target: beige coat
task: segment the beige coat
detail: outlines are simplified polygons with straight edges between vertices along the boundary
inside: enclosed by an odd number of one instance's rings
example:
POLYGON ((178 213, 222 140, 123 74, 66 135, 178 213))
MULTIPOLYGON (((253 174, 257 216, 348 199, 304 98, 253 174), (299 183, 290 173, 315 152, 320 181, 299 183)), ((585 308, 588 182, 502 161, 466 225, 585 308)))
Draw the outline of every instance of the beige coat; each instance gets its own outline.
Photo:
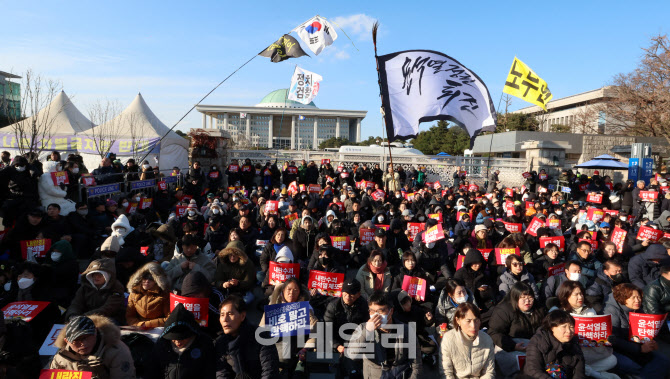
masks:
POLYGON ((171 285, 164 271, 157 262, 151 262, 146 264, 132 275, 127 286, 129 293, 128 302, 126 310, 126 318, 127 324, 131 326, 150 327, 162 327, 170 313, 169 293, 171 289, 171 285), (150 273, 157 286, 154 290, 147 291, 142 288, 141 281, 146 272, 150 273))
MULTIPOLYGON (((369 296, 374 292, 374 274, 368 271, 366 262, 359 270, 355 278, 361 283, 361 293, 366 300, 369 296)), ((387 267, 384 273, 384 279, 382 287, 382 292, 389 292, 392 282, 392 277, 390 271, 387 267)))
POLYGON ((442 365, 443 376, 448 379, 457 378, 478 378, 495 379, 495 363, 494 344, 490 336, 483 331, 479 331, 478 337, 473 341, 472 348, 469 353, 463 341, 464 338, 461 332, 451 328, 443 337, 441 344, 440 358, 442 365))
POLYGON ((55 369, 79 371, 91 371, 93 379, 135 379, 135 373, 134 363, 129 348, 120 340, 120 329, 107 317, 92 315, 89 317, 95 325, 101 341, 97 349, 87 356, 80 355, 70 350, 65 341, 65 328, 62 329, 56 340, 55 344, 59 349, 52 359, 49 365, 49 369, 55 369))

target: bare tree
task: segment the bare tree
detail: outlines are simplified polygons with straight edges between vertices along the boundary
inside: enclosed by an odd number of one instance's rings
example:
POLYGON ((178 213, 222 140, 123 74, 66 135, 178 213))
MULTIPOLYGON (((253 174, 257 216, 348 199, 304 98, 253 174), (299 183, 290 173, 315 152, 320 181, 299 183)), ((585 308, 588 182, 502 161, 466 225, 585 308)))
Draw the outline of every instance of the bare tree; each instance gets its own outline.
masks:
POLYGON ((87 136, 93 139, 97 153, 103 158, 109 153, 113 145, 117 140, 120 130, 122 118, 117 116, 121 113, 121 104, 117 101, 103 100, 99 99, 89 106, 88 111, 89 118, 95 126, 87 131, 87 136))
POLYGON ((19 115, 9 127, 16 137, 17 143, 17 148, 21 154, 27 157, 30 162, 36 161, 44 150, 52 148, 52 139, 54 135, 54 123, 58 115, 62 112, 65 105, 58 107, 48 107, 62 89, 60 82, 45 78, 39 74, 35 74, 31 69, 24 74, 23 93, 21 104, 21 111, 19 115))
POLYGON ((126 131, 130 137, 131 151, 132 157, 138 165, 142 165, 141 159, 146 156, 153 147, 152 141, 147 136, 152 129, 138 113, 129 113, 120 118, 123 120, 119 121, 129 129, 123 131, 126 131))
POLYGON ((651 38, 651 45, 643 50, 643 56, 637 68, 632 72, 619 74, 613 78, 612 98, 604 104, 608 126, 612 132, 629 135, 638 135, 663 137, 670 142, 670 41, 666 35, 651 38))
POLYGON ((600 130, 599 125, 600 105, 584 103, 580 107, 574 114, 574 122, 567 124, 572 127, 575 133, 596 134, 603 134, 605 130, 600 130))

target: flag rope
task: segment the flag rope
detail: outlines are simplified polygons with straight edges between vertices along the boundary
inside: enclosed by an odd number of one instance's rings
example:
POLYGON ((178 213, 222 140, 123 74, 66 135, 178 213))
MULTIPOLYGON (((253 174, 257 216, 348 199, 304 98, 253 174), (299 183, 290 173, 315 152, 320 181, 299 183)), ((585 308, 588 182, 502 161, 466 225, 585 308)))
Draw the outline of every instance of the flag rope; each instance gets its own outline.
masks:
MULTIPOLYGON (((344 29, 335 22, 336 21, 331 20, 330 21, 338 27, 345 35, 350 41, 356 50, 360 52, 360 51, 355 45, 344 29)), ((324 20, 328 20, 324 17, 323 18, 324 20)))
MULTIPOLYGON (((283 123, 284 113, 286 108, 287 98, 290 91, 290 86, 289 84, 289 89, 286 91, 285 96, 284 106, 283 107, 278 134, 281 138, 281 130, 283 123)), ((275 161, 277 161, 278 149, 275 149, 275 161)), ((295 74, 295 72, 297 69, 298 65, 296 64, 294 68, 294 72, 292 76, 292 79, 295 74)), ((274 122, 273 124, 273 129, 274 127, 274 122)), ((274 132, 273 134, 273 139, 274 137, 274 132)), ((274 146, 274 141, 273 143, 273 148, 274 146)), ((293 138, 293 136, 290 137, 293 138)))
MULTIPOLYGON (((373 24, 372 33, 373 43, 375 56, 376 66, 377 71, 378 75, 378 82, 380 90, 380 98, 382 102, 381 110, 383 127, 382 128, 382 136, 384 136, 385 131, 386 127, 385 120, 385 112, 382 91, 381 78, 381 74, 379 69, 379 65, 377 51, 377 35, 379 24, 378 20, 373 24)), ((392 157, 391 147, 390 142, 390 138, 388 138, 387 143, 389 152, 390 164, 392 169, 391 178, 394 184, 394 187, 396 187, 396 183, 395 178, 393 174, 394 168, 392 157)), ((383 144, 383 138, 382 141, 383 144)))

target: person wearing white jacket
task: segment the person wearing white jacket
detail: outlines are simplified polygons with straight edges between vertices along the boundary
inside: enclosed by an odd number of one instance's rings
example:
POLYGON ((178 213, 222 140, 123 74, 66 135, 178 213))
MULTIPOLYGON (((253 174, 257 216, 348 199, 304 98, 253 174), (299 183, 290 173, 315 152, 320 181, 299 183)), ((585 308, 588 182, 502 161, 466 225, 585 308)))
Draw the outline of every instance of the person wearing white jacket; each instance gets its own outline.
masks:
MULTIPOLYGON (((44 165, 44 173, 39 177, 38 188, 39 196, 42 204, 45 208, 50 204, 56 203, 60 206, 60 216, 66 216, 70 213, 76 211, 76 203, 71 200, 66 199, 67 191, 59 186, 55 185, 51 173, 62 172, 62 166, 60 162, 52 161, 47 161, 44 165)), ((66 174, 64 178, 68 178, 66 174)))

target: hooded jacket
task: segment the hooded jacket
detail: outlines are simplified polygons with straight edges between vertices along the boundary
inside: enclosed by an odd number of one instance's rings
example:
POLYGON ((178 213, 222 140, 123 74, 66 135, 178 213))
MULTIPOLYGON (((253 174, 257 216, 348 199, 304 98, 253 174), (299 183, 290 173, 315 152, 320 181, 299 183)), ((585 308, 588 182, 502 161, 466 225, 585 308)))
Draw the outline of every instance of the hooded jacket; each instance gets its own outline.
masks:
POLYGON ((657 260, 667 263, 670 258, 665 247, 661 244, 653 244, 648 247, 646 251, 631 258, 628 265, 628 272, 631 283, 641 289, 645 288, 648 284, 657 279, 660 275, 660 265, 651 260, 657 260))
POLYGON ((233 279, 238 279, 238 285, 227 289, 229 293, 235 293, 242 294, 252 290, 256 280, 256 271, 254 265, 243 250, 243 244, 239 241, 234 241, 229 243, 227 247, 218 253, 218 260, 216 270, 214 277, 215 287, 222 288, 223 283, 233 279), (232 254, 236 254, 239 258, 237 262, 231 263, 228 257, 232 254))
POLYGON ((476 249, 470 249, 466 254, 462 267, 454 273, 454 278, 461 280, 465 283, 466 288, 475 293, 478 287, 484 284, 489 285, 488 280, 485 275, 486 263, 480 251, 476 249), (471 270, 471 265, 477 263, 481 263, 479 270, 475 271, 471 270))
POLYGON ((169 294, 171 290, 171 286, 168 279, 158 263, 152 262, 145 265, 138 270, 131 276, 127 287, 130 294, 128 298, 128 304, 126 310, 126 318, 128 325, 132 326, 151 327, 151 328, 163 326, 170 312, 169 294), (143 277, 146 273, 150 274, 156 284, 157 288, 148 291, 143 289, 141 281, 143 277))
MULTIPOLYGON (((447 323, 449 330, 454 328, 453 320, 456 309, 458 305, 452 300, 446 290, 444 288, 441 292, 437 303, 435 315, 435 324, 447 323)), ((474 296, 470 290, 466 288, 467 296, 466 302, 473 304, 477 307, 477 302, 474 296)))
POLYGON ((217 378, 236 378, 244 376, 249 378, 268 379, 280 378, 278 352, 276 346, 272 345, 263 345, 258 342, 255 336, 257 327, 252 325, 246 319, 240 326, 236 337, 224 334, 220 335, 215 342, 217 378))
POLYGON ((55 250, 61 253, 61 257, 56 261, 52 261, 51 254, 47 254, 43 267, 45 268, 42 277, 42 281, 46 291, 51 301, 55 302, 64 307, 68 306, 77 289, 77 278, 79 274, 79 266, 71 245, 68 241, 61 240, 56 242, 51 247, 51 251, 55 250))
POLYGON ((306 261, 311 257, 315 242, 317 232, 314 223, 311 229, 306 230, 302 227, 303 221, 309 217, 313 221, 314 221, 310 216, 306 216, 301 219, 300 225, 295 232, 292 238, 293 244, 293 252, 296 260, 306 261))
POLYGON ((644 313, 651 314, 662 314, 670 312, 670 281, 659 275, 659 278, 652 282, 644 288, 644 293, 642 306, 644 313))
POLYGON ((172 289, 180 290, 185 276, 192 271, 199 271, 204 274, 208 281, 212 281, 215 274, 216 268, 213 262, 203 253, 199 249, 190 258, 180 252, 175 254, 165 269, 168 277, 172 283, 172 289), (196 263, 192 269, 182 269, 181 264, 187 261, 196 263))
POLYGON ((135 368, 129 348, 120 340, 120 330, 110 319, 96 315, 89 316, 95 325, 97 333, 97 342, 91 354, 86 356, 81 355, 69 349, 65 341, 65 327, 61 330, 54 344, 60 349, 53 357, 49 365, 49 369, 54 369, 92 372, 92 379, 135 379, 135 368))
POLYGON ((548 364, 556 363, 561 365, 561 371, 565 373, 567 378, 580 379, 586 378, 585 371, 585 360, 576 335, 567 343, 562 343, 555 338, 551 332, 542 328, 531 339, 526 349, 526 363, 524 367, 523 373, 533 378, 539 378, 548 377, 546 372, 548 364))
POLYGON ((154 242, 150 250, 154 257, 161 262, 168 261, 173 257, 176 243, 177 243, 177 239, 173 229, 169 224, 163 224, 156 229, 151 231, 151 234, 154 238, 154 242))
POLYGON ((97 314, 114 319, 121 325, 125 325, 125 304, 124 287, 116 278, 115 264, 113 259, 99 259, 90 263, 88 267, 80 276, 81 285, 65 314, 64 318, 67 320, 73 316, 82 315, 88 316, 97 314), (94 287, 90 275, 95 272, 99 272, 104 275, 106 282, 101 288, 94 287))

